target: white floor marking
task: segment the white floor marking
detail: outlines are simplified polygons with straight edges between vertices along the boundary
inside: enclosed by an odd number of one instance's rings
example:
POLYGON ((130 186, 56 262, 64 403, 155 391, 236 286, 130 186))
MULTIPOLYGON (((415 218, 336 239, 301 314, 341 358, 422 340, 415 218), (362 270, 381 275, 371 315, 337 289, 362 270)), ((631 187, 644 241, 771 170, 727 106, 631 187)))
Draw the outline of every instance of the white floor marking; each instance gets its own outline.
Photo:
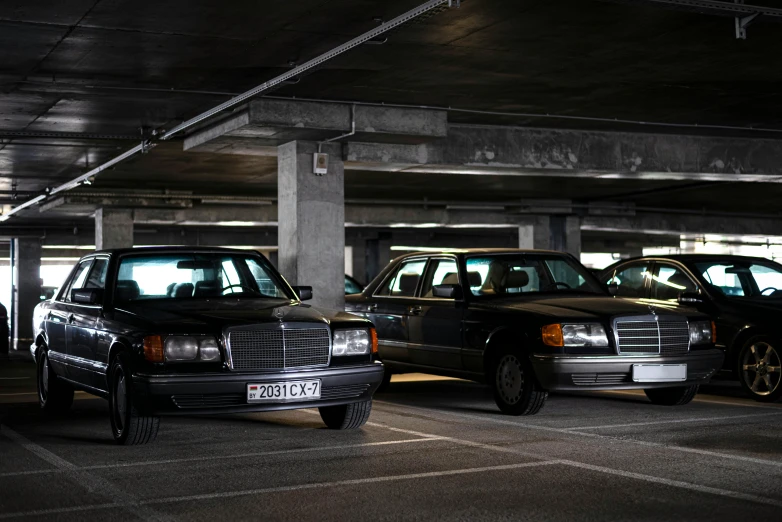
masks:
MULTIPOLYGON (((0 435, 4 436, 59 469, 69 477, 73 482, 82 486, 91 493, 113 500, 115 504, 122 506, 138 518, 149 521, 167 521, 172 519, 151 508, 143 505, 140 501, 125 491, 100 478, 96 477, 78 469, 76 465, 60 457, 4 425, 0 425, 0 435)), ((12 518, 11 514, 0 514, 0 518, 12 518)))
MULTIPOLYGON (((745 400, 737 398, 732 401, 711 399, 706 397, 714 397, 710 395, 703 396, 697 394, 693 402, 696 403, 717 404, 722 405, 747 408, 764 409, 778 410, 782 409, 782 405, 775 406, 767 403, 765 404, 752 400, 748 396, 745 400)), ((617 391, 604 391, 597 394, 587 396, 591 397, 610 396, 612 395, 643 398, 641 402, 649 404, 643 392, 617 391)))
POLYGON ((0 377, 0 380, 23 380, 28 379, 31 377, 0 377))
POLYGON ((680 419, 631 423, 608 425, 598 425, 564 428, 564 430, 571 431, 601 429, 620 428, 642 426, 648 426, 664 424, 696 423, 701 422, 728 421, 735 419, 743 419, 757 417, 780 416, 782 412, 768 413, 751 414, 731 416, 707 417, 680 419))
MULTIPOLYGON (((245 458, 314 452, 356 449, 372 447, 444 440, 443 436, 421 438, 354 444, 325 446, 256 452, 226 455, 212 455, 200 457, 177 458, 149 461, 128 462, 78 467, 72 468, 84 471, 106 469, 129 468, 133 467, 161 465, 245 458)), ((63 472, 63 469, 57 468, 45 470, 35 470, 0 473, 0 478, 24 475, 31 475, 63 472)))
MULTIPOLYGON (((498 471, 504 471, 553 465, 562 464, 560 460, 534 462, 439 471, 387 476, 313 483, 246 490, 233 491, 154 499, 138 502, 143 506, 177 503, 229 498, 286 492, 346 486, 371 484, 398 481, 451 476, 498 471)), ((67 508, 58 508, 1 514, 0 519, 19 517, 41 516, 73 512, 82 512, 117 507, 123 507, 127 504, 118 502, 113 504, 90 505, 67 508)))
MULTIPOLYGON (((578 432, 561 429, 519 423, 486 417, 430 409, 405 405, 404 408, 423 411, 430 413, 460 417, 483 422, 488 421, 493 423, 513 426, 522 428, 537 429, 571 435, 576 435, 619 442, 629 443, 672 450, 752 463, 778 467, 782 467, 782 462, 715 452, 649 442, 605 436, 586 432, 578 432)), ((478 443, 447 437, 448 441, 491 450, 517 454, 539 458, 556 458, 549 456, 516 450, 512 448, 478 443)), ((390 430, 417 436, 435 436, 431 434, 397 428, 375 423, 366 423, 374 426, 383 427, 390 430)), ((669 480, 645 475, 639 475, 647 478, 652 482, 660 480, 669 480)), ((375 400, 374 402, 386 405, 399 406, 393 403, 375 400)), ((770 503, 778 502, 782 506, 782 502, 771 499, 765 499, 770 503)), ((620 470, 614 470, 618 473, 626 473, 620 470)), ((733 492, 737 495, 744 495, 743 493, 733 492)), ((699 488, 705 487, 691 484, 699 488)), ((399 415, 392 411, 388 413, 399 415)), ((427 417, 434 420, 438 419, 431 417, 427 417)), ((590 466, 588 463, 583 466, 590 466)))

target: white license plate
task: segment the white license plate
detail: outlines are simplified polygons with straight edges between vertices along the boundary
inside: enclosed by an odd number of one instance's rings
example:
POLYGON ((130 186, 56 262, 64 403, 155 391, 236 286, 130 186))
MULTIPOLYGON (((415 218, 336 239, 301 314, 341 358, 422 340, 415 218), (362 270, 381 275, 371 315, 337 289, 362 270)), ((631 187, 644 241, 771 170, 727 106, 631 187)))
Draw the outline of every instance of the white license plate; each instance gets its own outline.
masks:
POLYGON ((632 377, 634 382, 681 382, 687 379, 687 364, 660 365, 642 364, 636 364, 632 366, 632 377))
POLYGON ((319 399, 321 392, 321 380, 307 380, 303 381, 274 382, 258 384, 247 384, 247 402, 270 402, 295 401, 319 399))

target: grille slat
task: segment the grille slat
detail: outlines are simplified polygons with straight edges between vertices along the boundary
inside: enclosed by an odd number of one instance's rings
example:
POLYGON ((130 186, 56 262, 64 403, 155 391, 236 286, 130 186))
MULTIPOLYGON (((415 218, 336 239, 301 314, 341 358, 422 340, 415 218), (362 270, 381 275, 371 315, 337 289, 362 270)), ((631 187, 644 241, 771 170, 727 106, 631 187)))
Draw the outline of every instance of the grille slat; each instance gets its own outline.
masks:
POLYGON ((656 321, 628 318, 618 319, 615 324, 619 354, 651 354, 672 355, 683 354, 689 352, 689 326, 687 321, 683 319, 674 319, 661 317, 656 321))
POLYGON ((268 328, 246 329, 229 331, 228 340, 231 350, 233 370, 258 370, 287 369, 318 366, 325 366, 329 363, 330 345, 330 333, 329 328, 268 328))

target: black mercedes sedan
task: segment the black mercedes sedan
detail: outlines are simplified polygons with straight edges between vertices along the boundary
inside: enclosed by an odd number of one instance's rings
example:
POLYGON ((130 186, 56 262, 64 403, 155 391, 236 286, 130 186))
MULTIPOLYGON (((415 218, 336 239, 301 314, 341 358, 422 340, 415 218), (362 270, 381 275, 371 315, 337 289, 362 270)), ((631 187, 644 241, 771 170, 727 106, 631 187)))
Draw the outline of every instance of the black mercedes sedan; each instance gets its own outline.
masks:
POLYGON ((495 400, 502 412, 514 415, 536 414, 544 404, 549 390, 569 390, 644 389, 651 402, 676 406, 691 401, 701 383, 707 382, 722 365, 723 355, 712 343, 713 325, 707 316, 694 310, 682 313, 669 306, 613 299, 596 278, 571 255, 549 251, 497 250, 467 250, 436 253, 414 253, 397 258, 359 295, 347 297, 347 309, 373 320, 379 337, 379 355, 386 368, 386 385, 391 372, 418 371, 486 382, 493 388, 495 400))
POLYGON ((757 401, 774 401, 782 397, 782 331, 778 323, 782 310, 782 265, 763 258, 736 256, 690 254, 636 258, 618 262, 601 271, 600 278, 604 283, 616 286, 617 295, 643 299, 655 306, 695 307, 714 318, 716 325, 716 344, 725 354, 725 369, 738 378, 746 392, 757 401))
POLYGON ((291 287, 261 254, 238 250, 182 247, 114 250, 92 253, 79 261, 55 298, 38 304, 34 315, 36 338, 30 350, 37 363, 39 404, 46 412, 61 412, 70 408, 76 388, 108 399, 112 431, 116 441, 123 444, 143 444, 155 438, 161 414, 235 413, 318 407, 323 420, 330 429, 350 429, 362 426, 370 416, 372 395, 382 381, 383 367, 376 359, 377 337, 371 322, 344 312, 320 310, 301 303, 312 296, 311 287, 291 287))

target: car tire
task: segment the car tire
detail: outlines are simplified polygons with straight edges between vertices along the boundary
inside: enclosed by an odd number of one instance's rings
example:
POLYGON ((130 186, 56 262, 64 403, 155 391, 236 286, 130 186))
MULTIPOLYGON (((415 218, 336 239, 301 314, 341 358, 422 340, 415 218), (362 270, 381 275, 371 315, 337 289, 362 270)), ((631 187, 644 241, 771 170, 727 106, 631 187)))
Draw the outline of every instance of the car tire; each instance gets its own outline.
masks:
POLYGON ((742 387, 749 396, 760 402, 774 402, 782 396, 782 353, 777 342, 766 336, 757 336, 748 340, 742 347, 738 354, 736 370, 742 387))
POLYGON ((48 414, 61 414, 66 412, 71 408, 74 397, 74 389, 67 383, 59 379, 49 363, 48 353, 46 352, 45 347, 39 347, 42 353, 38 359, 37 368, 37 384, 39 403, 42 410, 48 414))
POLYGON ((116 443, 123 445, 141 445, 149 443, 155 440, 159 429, 159 417, 142 414, 135 403, 133 395, 132 377, 126 355, 122 353, 112 359, 109 376, 109 406, 112 432, 116 443))
POLYGON ((384 374, 381 382, 379 386, 376 391, 379 392, 383 392, 387 390, 389 386, 392 377, 392 373, 391 369, 386 366, 384 369, 384 374))
POLYGON ((361 427, 368 421, 372 408, 372 400, 345 405, 322 407, 319 408, 320 415, 323 421, 329 429, 343 430, 356 429, 361 427))
POLYGON ((652 403, 656 405, 675 406, 679 406, 687 404, 692 401, 699 389, 698 385, 687 386, 666 388, 661 388, 645 389, 644 392, 652 403))
POLYGON ((505 414, 516 416, 537 414, 543 406, 549 393, 541 388, 534 374, 533 368, 529 361, 520 351, 504 347, 493 359, 491 378, 495 401, 500 410, 505 414))

